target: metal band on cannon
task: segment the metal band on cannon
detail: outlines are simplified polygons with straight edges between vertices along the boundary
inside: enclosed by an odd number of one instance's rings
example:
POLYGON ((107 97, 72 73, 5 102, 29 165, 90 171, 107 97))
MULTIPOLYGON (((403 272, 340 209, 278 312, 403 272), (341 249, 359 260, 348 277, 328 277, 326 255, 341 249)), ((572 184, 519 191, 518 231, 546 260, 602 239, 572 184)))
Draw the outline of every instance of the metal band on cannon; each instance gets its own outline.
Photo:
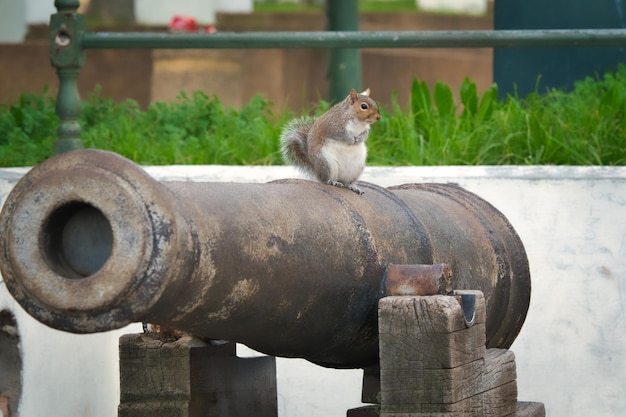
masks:
POLYGON ((521 329, 530 301, 530 274, 523 244, 505 217, 487 202, 455 185, 413 184, 386 189, 363 182, 364 196, 311 181, 283 180, 265 184, 158 182, 129 160, 105 151, 81 150, 59 155, 33 168, 15 187, 5 202, 0 221, 0 264, 6 285, 18 302, 34 317, 53 328, 79 333, 98 332, 118 328, 140 320, 184 330, 199 336, 240 342, 269 355, 303 358, 330 367, 364 367, 378 362, 377 304, 382 297, 407 290, 402 271, 387 274, 389 264, 418 265, 448 264, 454 278, 454 288, 482 290, 487 304, 487 347, 509 347, 521 329))

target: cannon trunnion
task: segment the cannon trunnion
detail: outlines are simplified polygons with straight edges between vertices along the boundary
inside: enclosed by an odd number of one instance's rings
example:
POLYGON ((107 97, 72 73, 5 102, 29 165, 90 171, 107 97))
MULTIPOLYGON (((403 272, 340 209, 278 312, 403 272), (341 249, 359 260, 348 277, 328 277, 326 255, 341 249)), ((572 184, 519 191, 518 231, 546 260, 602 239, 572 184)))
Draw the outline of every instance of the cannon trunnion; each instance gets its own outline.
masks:
POLYGON ((487 321, 487 347, 509 347, 521 329, 530 301, 530 274, 523 244, 505 217, 485 200, 453 184, 415 184, 386 188, 360 182, 365 194, 361 196, 347 190, 305 180, 284 180, 261 184, 173 182, 157 182, 131 161, 105 151, 83 150, 62 154, 35 167, 20 180, 6 200, 0 219, 0 265, 7 287, 18 302, 34 317, 53 328, 78 333, 99 332, 118 328, 140 320, 184 330, 198 336, 239 342, 272 356, 301 357, 328 367, 365 367, 378 362, 377 301, 397 290, 399 284, 387 285, 385 271, 390 264, 450 264, 456 289, 478 289, 485 294, 487 321))

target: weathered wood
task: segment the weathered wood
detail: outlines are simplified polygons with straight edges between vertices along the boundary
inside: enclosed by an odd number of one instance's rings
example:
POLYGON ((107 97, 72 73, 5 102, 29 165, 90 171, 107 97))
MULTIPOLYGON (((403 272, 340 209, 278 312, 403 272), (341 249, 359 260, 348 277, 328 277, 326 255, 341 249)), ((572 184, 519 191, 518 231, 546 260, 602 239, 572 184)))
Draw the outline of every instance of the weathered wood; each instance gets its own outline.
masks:
POLYGON ((190 414, 189 405, 189 401, 185 400, 158 400, 154 401, 147 401, 132 403, 121 403, 118 408, 118 417, 144 417, 155 416, 155 417, 167 415, 173 417, 188 417, 190 414))
POLYGON ((378 364, 363 369, 363 374, 362 391, 361 402, 366 403, 380 404, 380 368, 378 364))
POLYGON ((238 417, 244 415, 252 415, 262 417, 277 417, 276 369, 274 357, 240 358, 235 356, 235 343, 213 346, 190 336, 185 336, 169 342, 152 335, 139 334, 135 335, 125 335, 120 338, 120 404, 118 410, 118 417, 238 417))
MULTIPOLYGON (((494 414, 481 414, 480 408, 472 411, 432 413, 428 412, 422 413, 398 413, 384 414, 384 417, 456 417, 485 416, 489 416, 494 414)), ((529 402, 518 402, 517 404, 516 411, 512 414, 507 415, 506 417, 545 417, 545 409, 543 403, 529 402)), ((348 417, 352 417, 350 414, 348 417)))
POLYGON ((189 400, 191 393, 191 388, 189 378, 190 370, 189 351, 195 346, 203 347, 204 343, 190 337, 181 338, 172 343, 166 343, 159 339, 144 334, 130 334, 121 336, 119 344, 120 352, 120 400, 122 404, 127 403, 155 400, 159 401, 174 400, 189 400))
POLYGON ((467 324, 458 298, 448 296, 437 296, 385 297, 379 305, 381 416, 386 417, 450 416, 459 417, 501 417, 516 413, 517 393, 515 358, 511 351, 499 349, 486 349, 485 328, 485 309, 484 298, 480 292, 469 292, 476 297, 474 322, 467 324))
POLYGON ((380 405, 366 405, 368 406, 357 407, 359 408, 349 409, 347 412, 347 417, 380 417, 380 405))
MULTIPOLYGON (((461 306, 455 297, 443 296, 429 296, 385 297, 379 307, 379 331, 381 347, 381 354, 404 355, 407 360, 418 360, 426 368, 452 368, 483 357, 485 349, 485 312, 484 297, 477 291, 475 324, 468 328, 465 323, 461 306), (393 349, 383 349, 388 337, 392 340, 399 338, 410 340, 411 344, 403 345, 406 349, 401 353, 393 349)), ((381 356, 381 362, 388 361, 381 356)))
POLYGON ((516 371, 515 356, 512 351, 504 349, 487 349, 485 357, 485 365, 482 372, 482 385, 485 391, 491 390, 509 383, 516 381, 516 371))
POLYGON ((535 402, 518 402, 517 409, 515 414, 507 417, 546 417, 545 407, 543 403, 535 402))
POLYGON ((209 415, 219 417, 260 416, 272 417, 277 415, 276 369, 275 364, 275 358, 265 356, 249 358, 229 357, 218 357, 204 355, 192 359, 191 373, 190 377, 192 390, 191 404, 192 410, 205 410, 205 412, 191 415, 205 416, 209 415), (211 410, 211 414, 206 414, 207 410, 211 410))

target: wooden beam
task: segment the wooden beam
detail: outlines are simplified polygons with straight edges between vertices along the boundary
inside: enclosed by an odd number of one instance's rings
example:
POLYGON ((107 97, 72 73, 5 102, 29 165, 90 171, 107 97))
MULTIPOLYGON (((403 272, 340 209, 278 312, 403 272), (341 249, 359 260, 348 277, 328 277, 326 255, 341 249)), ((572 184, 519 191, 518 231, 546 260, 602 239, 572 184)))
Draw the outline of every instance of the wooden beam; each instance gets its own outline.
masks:
POLYGON ((379 302, 380 394, 376 396, 374 387, 377 368, 372 368, 365 372, 364 385, 369 390, 364 399, 379 399, 380 405, 362 407, 348 412, 348 417, 366 417, 377 415, 384 417, 419 417, 423 416, 454 417, 506 417, 510 416, 537 417, 546 416, 542 403, 517 403, 516 366, 514 352, 503 349, 486 349, 485 327, 486 313, 484 295, 478 291, 458 291, 452 296, 408 296, 386 297, 379 302), (462 293, 474 297, 474 320, 467 322, 461 302, 462 293))

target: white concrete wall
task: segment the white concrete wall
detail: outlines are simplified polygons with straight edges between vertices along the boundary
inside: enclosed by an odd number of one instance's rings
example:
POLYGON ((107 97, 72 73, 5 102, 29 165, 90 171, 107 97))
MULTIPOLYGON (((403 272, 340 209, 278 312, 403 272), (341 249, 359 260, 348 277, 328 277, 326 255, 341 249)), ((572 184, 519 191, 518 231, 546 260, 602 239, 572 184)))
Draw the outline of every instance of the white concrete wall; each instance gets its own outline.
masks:
POLYGON ((487 10, 487 0, 416 0, 417 6, 422 10, 442 12, 468 13, 471 14, 484 14, 487 10))
POLYGON ((9 43, 20 42, 24 39, 27 30, 26 21, 26 5, 23 1, 9 0, 0 0, 0 43, 4 42, 9 43))
POLYGON ((174 2, 170 0, 135 0, 135 10, 137 22, 142 24, 159 25, 167 25, 173 16, 180 15, 194 17, 199 24, 210 24, 215 23, 216 16, 216 12, 234 12, 245 13, 252 12, 253 6, 253 0, 180 0, 174 2))
POLYGON ((135 0, 135 11, 137 22, 142 24, 159 25, 167 25, 173 16, 180 15, 194 17, 199 24, 215 24, 216 12, 252 12, 253 4, 253 0, 180 0, 176 1, 166 0, 135 0))
POLYGON ((54 4, 54 0, 0 0, 0 42, 22 42, 27 33, 27 28, 29 24, 40 24, 49 22, 51 14, 55 12, 54 4))
POLYGON ((168 0, 135 0, 135 14, 137 22, 141 24, 156 25, 167 25, 174 15, 180 15, 194 17, 199 24, 209 24, 215 22, 215 2, 204 0, 180 0, 176 1, 168 0))
POLYGON ((216 12, 228 12, 245 13, 249 13, 253 11, 253 0, 215 0, 216 4, 215 5, 216 12))
POLYGON ((30 24, 37 24, 48 23, 50 19, 50 14, 56 13, 56 9, 54 6, 54 0, 23 0, 26 5, 26 21, 30 24))
MULTIPOLYGON (((174 15, 188 15, 196 18, 199 24, 209 24, 215 22, 215 13, 219 11, 228 12, 251 12, 253 7, 253 0, 180 0, 176 1, 166 0, 135 0, 136 14, 139 23, 150 24, 167 25, 174 15)), ((43 24, 49 22, 51 14, 55 13, 54 0, 0 0, 0 42, 22 42, 27 34, 27 28, 29 24, 43 24)), ((89 1, 82 1, 86 4, 89 1)))
MULTIPOLYGON (((531 305, 526 323, 512 348, 516 355, 520 399, 544 402, 549 416, 626 416, 626 398, 623 394, 623 385, 626 380, 626 220, 626 168, 528 167, 453 167, 367 168, 362 179, 385 186, 413 182, 455 182, 491 202, 507 216, 521 237, 529 257, 533 286, 531 305)), ((21 332, 24 364, 22 415, 109 417, 115 415, 118 398, 117 339, 121 331, 97 335, 79 336, 51 330, 33 320, 12 300, 4 285, 0 285, 0 309, 7 308, 14 312, 21 332)), ((279 416, 284 417, 344 417, 346 409, 360 405, 361 372, 323 369, 303 361, 278 358, 279 416)), ((148 172, 160 180, 186 180, 260 182, 299 175, 291 167, 251 167, 175 166, 171 167, 147 167, 148 172)), ((24 169, 0 169, 0 200, 4 201, 9 190, 24 169)), ((241 354, 254 354, 244 347, 241 354)), ((139 331, 135 326, 123 331, 139 331)))

